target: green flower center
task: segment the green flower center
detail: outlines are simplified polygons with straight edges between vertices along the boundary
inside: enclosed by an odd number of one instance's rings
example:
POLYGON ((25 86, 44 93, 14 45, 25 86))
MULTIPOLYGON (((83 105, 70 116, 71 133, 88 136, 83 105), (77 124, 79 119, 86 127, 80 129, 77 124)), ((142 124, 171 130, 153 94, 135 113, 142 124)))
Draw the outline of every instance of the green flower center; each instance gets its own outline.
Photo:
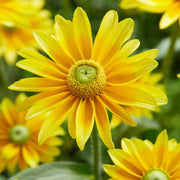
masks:
POLYGON ((142 180, 169 180, 169 178, 167 174, 161 170, 157 169, 154 169, 149 171, 144 175, 142 180))
POLYGON ((72 93, 72 95, 82 98, 93 98, 97 95, 101 93, 102 93, 103 88, 106 86, 106 77, 103 68, 96 62, 92 60, 81 60, 74 64, 69 70, 69 72, 67 76, 67 85, 69 89, 72 93))
POLYGON ((16 144, 20 145, 24 144, 28 141, 30 137, 30 133, 27 127, 23 125, 18 125, 20 124, 13 126, 10 131, 9 136, 10 141, 16 144))
POLYGON ((88 65, 84 64, 86 65, 81 65, 76 68, 74 74, 74 78, 78 81, 79 81, 80 84, 88 84, 90 83, 96 78, 97 72, 96 68, 94 66, 88 65))

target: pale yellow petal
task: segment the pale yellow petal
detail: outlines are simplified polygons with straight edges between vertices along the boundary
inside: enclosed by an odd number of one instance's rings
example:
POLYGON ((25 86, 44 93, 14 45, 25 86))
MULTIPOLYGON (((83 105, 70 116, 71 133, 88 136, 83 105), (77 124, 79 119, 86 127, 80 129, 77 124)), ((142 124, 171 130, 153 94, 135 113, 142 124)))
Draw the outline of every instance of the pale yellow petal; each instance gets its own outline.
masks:
POLYGON ((116 11, 112 10, 111 10, 107 12, 103 18, 103 20, 102 21, 99 29, 94 42, 93 52, 92 59, 96 59, 94 58, 97 57, 99 53, 99 50, 104 42, 104 41, 106 38, 109 33, 110 35, 110 33, 114 27, 115 26, 118 24, 118 15, 116 11))
POLYGON ((118 149, 111 149, 109 150, 108 151, 108 152, 111 158, 115 165, 116 164, 119 168, 123 169, 128 172, 128 173, 140 178, 141 173, 142 173, 140 168, 139 168, 137 160, 132 156, 122 150, 118 149))
POLYGON ((49 61, 43 62, 39 61, 36 59, 24 59, 26 60, 22 60, 16 63, 16 66, 22 69, 26 70, 35 74, 43 77, 52 79, 57 80, 62 79, 60 80, 64 80, 66 79, 66 75, 63 73, 52 64, 54 63, 49 63, 49 61))
POLYGON ((64 51, 60 45, 55 39, 55 38, 48 34, 44 32, 39 31, 35 31, 37 32, 34 32, 34 36, 36 40, 45 52, 57 63, 63 68, 63 66, 66 70, 70 68, 73 63, 73 62, 70 57, 68 57, 66 53, 64 51))
POLYGON ((38 165, 39 161, 39 156, 35 149, 29 145, 27 144, 23 146, 22 147, 22 155, 27 164, 31 167, 36 167, 38 165))
POLYGON ((75 139, 76 137, 76 124, 77 110, 80 100, 80 99, 77 98, 75 102, 74 101, 74 105, 72 109, 72 113, 71 113, 69 118, 68 121, 68 130, 71 137, 75 139))
POLYGON ((59 42, 61 45, 62 43, 62 47, 67 54, 75 61, 83 59, 83 58, 80 53, 78 49, 77 42, 76 44, 74 33, 73 24, 70 20, 66 20, 61 16, 56 14, 55 21, 56 22, 54 28, 55 36, 59 42))
POLYGON ((55 80, 45 78, 33 77, 31 78, 25 78, 18 81, 17 81, 8 87, 10 90, 21 91, 30 91, 34 92, 49 91, 57 90, 62 86, 66 85, 66 81, 64 80, 55 81, 55 80))
MULTIPOLYGON (((109 33, 110 34, 106 34, 106 36, 101 45, 98 49, 97 53, 95 54, 94 55, 93 59, 98 62, 103 66, 108 63, 111 59, 118 51, 124 42, 129 39, 132 34, 134 26, 134 22, 132 19, 128 18, 120 22, 116 25, 114 27, 109 33)), ((98 38, 98 35, 97 36, 98 38)))
POLYGON ((115 115, 124 122, 131 126, 135 126, 138 124, 134 121, 133 121, 130 115, 124 108, 113 101, 112 100, 110 97, 109 99, 107 95, 106 97, 105 93, 104 95, 101 95, 100 97, 103 102, 105 105, 107 109, 108 109, 115 115))
POLYGON ((51 113, 43 124, 39 133, 38 140, 39 144, 41 145, 54 133, 63 122, 68 116, 70 113, 74 103, 76 97, 70 96, 69 97, 61 101, 61 102, 51 113))
POLYGON ((70 96, 71 93, 69 91, 65 91, 68 89, 64 88, 63 87, 63 91, 60 93, 50 96, 46 97, 48 98, 42 98, 44 99, 40 100, 33 105, 31 107, 28 111, 26 115, 26 118, 27 120, 32 118, 36 117, 36 116, 53 109, 58 106, 59 103, 61 103, 61 101, 69 96, 70 96))
POLYGON ((107 83, 111 84, 120 85, 126 83, 132 82, 135 81, 141 77, 148 72, 152 71, 152 70, 158 66, 158 65, 157 61, 147 58, 145 58, 135 62, 127 59, 124 60, 119 63, 118 69, 116 69, 107 75, 107 83))
POLYGON ((91 58, 92 50, 92 37, 91 26, 88 18, 86 13, 82 8, 78 7, 75 11, 73 17, 74 32, 76 43, 83 58, 84 59, 89 59, 91 58))
POLYGON ((112 142, 111 132, 110 128, 109 121, 107 113, 105 106, 101 100, 101 99, 97 97, 94 99, 95 111, 95 117, 98 130, 101 138, 104 143, 108 148, 113 149, 114 147, 113 140, 112 142))
POLYGON ((81 102, 80 102, 77 110, 76 119, 76 137, 77 145, 79 146, 80 150, 83 150, 86 143, 93 129, 94 122, 95 110, 93 102, 88 98, 84 100, 81 100, 81 102))
POLYGON ((122 180, 120 179, 125 180, 139 180, 139 177, 133 176, 135 175, 130 174, 126 171, 122 169, 117 166, 113 165, 103 165, 104 170, 109 176, 113 178, 113 180, 122 180))
POLYGON ((111 129, 113 129, 120 125, 122 122, 122 120, 116 116, 114 115, 112 115, 112 118, 110 124, 111 129))
POLYGON ((136 0, 131 1, 133 0, 121 0, 119 5, 120 7, 121 8, 126 9, 130 9, 137 8, 139 4, 138 3, 136 0))
POLYGON ((136 83, 131 83, 125 86, 109 86, 104 89, 104 93, 110 98, 119 104, 123 105, 140 107, 152 110, 157 110, 157 107, 158 105, 155 99, 152 95, 153 94, 148 93, 141 89, 139 85, 137 86, 136 87, 136 83))
POLYGON ((19 146, 16 145, 12 143, 10 143, 5 146, 4 147, 2 150, 1 154, 3 159, 5 160, 9 160, 14 157, 18 155, 17 154, 21 151, 20 150, 19 146))
POLYGON ((179 10, 180 12, 180 8, 179 3, 180 2, 175 3, 168 7, 167 11, 164 13, 160 21, 159 25, 160 29, 164 29, 168 27, 173 24, 173 23, 179 19, 180 15, 179 10))

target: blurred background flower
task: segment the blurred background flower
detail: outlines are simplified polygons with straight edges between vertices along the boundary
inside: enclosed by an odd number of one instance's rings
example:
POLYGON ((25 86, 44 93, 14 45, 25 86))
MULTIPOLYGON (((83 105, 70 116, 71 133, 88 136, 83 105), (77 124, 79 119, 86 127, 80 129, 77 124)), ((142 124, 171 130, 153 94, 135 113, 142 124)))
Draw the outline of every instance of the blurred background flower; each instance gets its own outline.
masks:
POLYGON ((9 0, 3 1, 5 0, 0 0, 0 13, 1 11, 0 18, 0 55, 4 57, 4 58, 8 64, 12 65, 16 62, 17 58, 17 51, 25 47, 35 48, 36 46, 36 42, 35 42, 32 34, 32 30, 37 29, 45 30, 50 31, 52 27, 52 21, 50 18, 51 14, 50 11, 41 9, 43 8, 45 4, 45 0, 9 0))
POLYGON ((30 120, 25 121, 25 112, 17 112, 17 108, 20 102, 21 102, 27 97, 23 94, 19 94, 16 99, 15 105, 11 100, 7 98, 3 98, 1 105, 0 120, 1 124, 0 133, 0 163, 1 161, 0 169, 1 173, 6 167, 10 173, 14 173, 16 166, 21 170, 22 170, 28 167, 36 167, 40 163, 45 163, 54 161, 55 157, 59 155, 61 151, 58 146, 62 145, 63 141, 56 135, 61 135, 61 136, 65 134, 64 130, 60 127, 52 135, 42 146, 38 146, 38 134, 41 127, 46 117, 45 113, 43 116, 39 116, 30 120))
POLYGON ((163 0, 165 1, 157 0, 132 0, 134 1, 128 0, 122 0, 120 3, 120 7, 124 9, 127 9, 138 8, 141 10, 153 13, 164 13, 160 21, 159 25, 160 29, 164 29, 168 27, 174 23, 174 22, 179 21, 180 23, 180 1, 178 0, 163 0))

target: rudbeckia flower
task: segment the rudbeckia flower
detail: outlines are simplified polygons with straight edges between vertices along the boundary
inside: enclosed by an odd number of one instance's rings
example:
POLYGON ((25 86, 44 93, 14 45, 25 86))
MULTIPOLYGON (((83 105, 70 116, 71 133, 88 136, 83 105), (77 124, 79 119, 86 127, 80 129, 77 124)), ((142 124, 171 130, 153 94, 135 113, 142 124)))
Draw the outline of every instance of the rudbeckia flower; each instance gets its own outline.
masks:
POLYGON ((119 179, 126 180, 180 180, 180 163, 179 159, 180 153, 179 149, 180 145, 174 139, 168 140, 167 132, 164 129, 158 136, 156 140, 155 144, 153 144, 147 140, 142 140, 134 138, 130 140, 125 138, 122 139, 121 143, 122 149, 113 149, 108 151, 110 156, 112 160, 115 165, 103 165, 105 172, 110 176, 109 180, 121 180, 119 179))
MULTIPOLYGON (((158 83, 162 78, 162 74, 160 73, 156 73, 150 74, 152 73, 148 73, 136 81, 137 82, 145 86, 151 85, 149 86, 154 86, 154 88, 158 88, 162 90, 164 90, 164 86, 162 84, 158 83)), ((152 119, 153 117, 153 116, 150 110, 139 107, 127 106, 123 106, 131 115, 136 117, 141 118, 143 116, 148 117, 146 118, 152 119)), ((112 116, 112 119, 110 124, 111 128, 114 128, 121 124, 122 121, 118 118, 116 116, 112 116)), ((150 88, 149 93, 151 93, 151 89, 150 88)), ((159 104, 160 106, 161 104, 161 103, 159 104)), ((157 101, 156 97, 155 98, 157 101)), ((158 100, 157 103, 158 104, 158 100)))
POLYGON ((124 9, 127 9, 138 8, 141 10, 153 13, 163 13, 162 17, 159 24, 160 29, 164 29, 168 27, 178 20, 180 24, 180 1, 178 0, 132 0, 134 1, 128 0, 122 0, 120 4, 120 7, 124 9))
POLYGON ((37 166, 40 162, 43 163, 50 162, 54 160, 55 156, 59 155, 60 153, 58 146, 62 144, 62 140, 55 135, 64 135, 64 130, 59 127, 55 133, 51 137, 41 146, 38 145, 38 134, 41 127, 46 116, 45 114, 42 115, 27 121, 25 119, 25 115, 26 111, 21 112, 17 113, 17 107, 20 102, 26 98, 25 94, 20 94, 16 99, 15 104, 7 98, 3 99, 1 104, 0 119, 0 160, 0 173, 6 168, 12 173, 17 165, 20 170, 22 170, 28 167, 33 167, 37 166))
POLYGON ((45 30, 50 30, 52 26, 52 20, 50 20, 50 12, 46 10, 41 10, 44 5, 45 1, 43 0, 0 0, 0 52, 0 56, 3 56, 5 60, 6 60, 8 64, 13 65, 16 61, 17 55, 17 51, 25 47, 34 47, 34 49, 37 45, 36 42, 33 37, 32 30, 36 29, 45 30))
POLYGON ((53 110, 42 127, 39 136, 39 143, 42 144, 56 129, 67 117, 69 117, 68 124, 69 132, 72 137, 76 139, 78 145, 82 151, 85 144, 91 134, 95 121, 97 126, 100 136, 105 145, 110 148, 114 147, 111 136, 109 121, 106 109, 108 109, 119 118, 130 126, 134 126, 137 124, 132 119, 130 115, 121 105, 137 106, 153 110, 157 108, 158 104, 155 97, 164 105, 167 101, 165 94, 150 86, 146 87, 134 82, 138 79, 145 73, 150 71, 159 65, 154 58, 158 55, 158 50, 150 50, 128 58, 128 57, 139 45, 139 40, 132 40, 125 43, 130 37, 133 31, 133 20, 128 18, 122 21, 118 22, 118 16, 116 11, 110 10, 104 17, 101 24, 93 45, 93 41, 91 31, 91 27, 87 15, 79 6, 75 11, 72 21, 66 20, 58 14, 55 19, 54 34, 49 36, 46 32, 36 31, 34 34, 36 39, 39 44, 49 56, 52 60, 36 52, 28 50, 24 50, 20 51, 20 55, 27 59, 18 62, 17 66, 41 76, 37 77, 26 78, 16 82, 9 87, 11 90, 40 92, 28 98, 20 105, 19 110, 23 110, 29 108, 26 119, 34 117, 49 110, 53 110), (152 88, 151 93, 148 93, 147 88, 152 88))

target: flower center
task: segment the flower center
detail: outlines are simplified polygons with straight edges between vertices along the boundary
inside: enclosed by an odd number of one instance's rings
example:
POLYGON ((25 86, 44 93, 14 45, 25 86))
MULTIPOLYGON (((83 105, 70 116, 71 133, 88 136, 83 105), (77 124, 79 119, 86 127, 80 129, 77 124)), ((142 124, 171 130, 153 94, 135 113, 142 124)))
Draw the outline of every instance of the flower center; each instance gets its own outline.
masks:
POLYGON ((157 169, 153 169, 153 170, 148 171, 144 176, 142 180, 169 180, 169 178, 167 174, 161 170, 157 169))
POLYGON ((30 133, 27 127, 23 125, 18 124, 18 125, 13 126, 10 131, 9 136, 10 141, 16 144, 20 145, 24 144, 28 141, 30 137, 30 133))
POLYGON ((85 98, 93 98, 97 95, 101 93, 103 89, 106 85, 106 77, 103 68, 96 62, 92 60, 81 60, 74 64, 69 70, 69 72, 67 76, 67 82, 69 90, 71 91, 73 95, 84 99, 85 98))

